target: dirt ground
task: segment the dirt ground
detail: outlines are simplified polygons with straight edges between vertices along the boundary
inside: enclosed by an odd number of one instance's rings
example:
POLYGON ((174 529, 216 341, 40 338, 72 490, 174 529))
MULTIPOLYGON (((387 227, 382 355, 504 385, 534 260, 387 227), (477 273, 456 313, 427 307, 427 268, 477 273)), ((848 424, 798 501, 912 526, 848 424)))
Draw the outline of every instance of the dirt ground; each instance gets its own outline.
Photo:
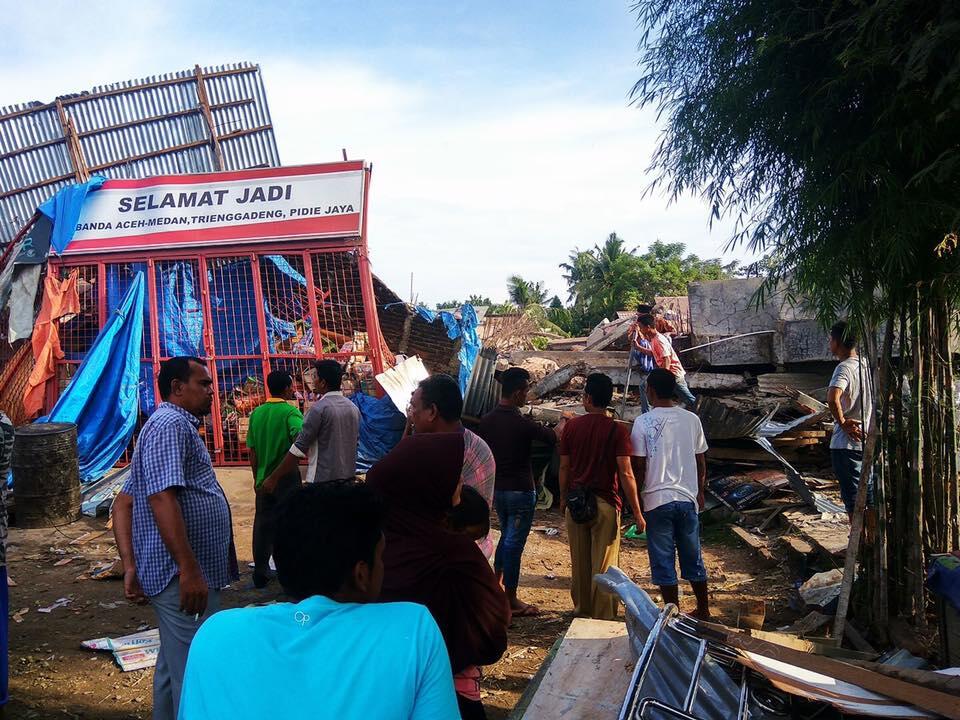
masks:
MULTIPOLYGON (((95 718, 109 720, 150 717, 152 669, 122 673, 109 653, 97 653, 80 648, 81 640, 128 634, 155 625, 152 609, 126 603, 119 580, 96 581, 82 578, 92 565, 117 556, 110 532, 79 545, 70 542, 89 532, 105 530, 106 520, 85 519, 57 529, 9 531, 8 571, 16 585, 10 588, 10 700, 5 717, 33 719, 95 718), (71 602, 46 614, 37 611, 65 597, 71 602)), ((558 637, 564 633, 572 618, 569 592, 570 562, 561 518, 555 511, 539 512, 523 560, 520 597, 541 607, 541 617, 515 619, 510 635, 510 646, 499 663, 485 669, 484 700, 491 720, 506 718, 558 637)), ((704 529, 704 559, 711 577, 713 610, 719 621, 735 626, 740 603, 751 600, 766 599, 767 628, 785 624, 796 616, 786 607, 790 581, 780 569, 758 571, 752 555, 722 526, 704 529)), ((231 503, 242 579, 223 593, 222 607, 229 608, 281 598, 274 582, 265 591, 252 590, 249 568, 253 502, 248 470, 218 470, 218 475, 231 503)), ((625 539, 621 556, 622 569, 653 595, 644 544, 625 539)), ((693 597, 682 598, 683 610, 692 608, 693 597)))

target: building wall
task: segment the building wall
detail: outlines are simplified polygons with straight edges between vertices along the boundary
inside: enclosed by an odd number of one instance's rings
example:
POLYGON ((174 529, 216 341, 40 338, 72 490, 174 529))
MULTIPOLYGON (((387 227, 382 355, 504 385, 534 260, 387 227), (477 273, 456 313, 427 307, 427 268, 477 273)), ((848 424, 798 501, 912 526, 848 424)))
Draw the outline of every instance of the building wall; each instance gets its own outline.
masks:
POLYGON ((460 340, 451 340, 447 335, 444 325, 438 320, 430 324, 414 311, 380 280, 374 275, 374 287, 381 333, 392 353, 410 356, 419 355, 430 373, 447 373, 457 378, 459 371, 459 360, 460 340))

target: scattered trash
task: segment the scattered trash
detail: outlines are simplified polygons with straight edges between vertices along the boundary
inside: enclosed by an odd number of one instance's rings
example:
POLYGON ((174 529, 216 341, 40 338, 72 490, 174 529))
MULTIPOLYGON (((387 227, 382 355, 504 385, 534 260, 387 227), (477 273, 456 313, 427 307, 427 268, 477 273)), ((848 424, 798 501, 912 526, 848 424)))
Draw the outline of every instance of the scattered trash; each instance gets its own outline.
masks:
POLYGON ((101 531, 90 531, 76 538, 69 543, 72 545, 86 544, 107 534, 106 529, 101 531))
POLYGON ((29 612, 29 608, 22 608, 11 616, 15 623, 19 624, 23 622, 23 616, 29 612))
POLYGON ((72 598, 60 598, 50 606, 42 608, 38 608, 37 611, 41 613, 45 613, 49 614, 55 609, 66 606, 72 602, 72 598))
POLYGON ((10 575, 8 575, 7 580, 8 587, 15 587, 18 585, 17 584, 10 575))
POLYGON ((806 605, 823 608, 839 597, 843 575, 843 571, 839 569, 835 569, 825 572, 817 573, 799 587, 799 594, 806 605))
POLYGON ((82 642, 81 646, 87 649, 97 651, 111 651, 122 671, 126 672, 155 667, 160 647, 159 629, 150 629, 143 632, 139 632, 131 635, 115 638, 99 638, 82 642))
POLYGON ((78 579, 89 579, 101 581, 113 578, 122 578, 123 573, 121 560, 117 559, 94 563, 86 573, 78 577, 78 579))
POLYGON ((556 579, 556 575, 550 573, 546 575, 545 574, 545 579, 550 580, 554 580, 556 579))
POLYGON ((81 559, 81 556, 74 556, 70 557, 64 558, 54 563, 54 567, 64 566, 77 559, 81 559))
POLYGON ((98 606, 105 609, 111 609, 109 610, 115 609, 121 605, 121 603, 117 602, 104 603, 99 601, 98 606))
POLYGON ((542 532, 549 537, 553 537, 559 535, 559 529, 552 527, 537 526, 531 529, 537 532, 542 532))

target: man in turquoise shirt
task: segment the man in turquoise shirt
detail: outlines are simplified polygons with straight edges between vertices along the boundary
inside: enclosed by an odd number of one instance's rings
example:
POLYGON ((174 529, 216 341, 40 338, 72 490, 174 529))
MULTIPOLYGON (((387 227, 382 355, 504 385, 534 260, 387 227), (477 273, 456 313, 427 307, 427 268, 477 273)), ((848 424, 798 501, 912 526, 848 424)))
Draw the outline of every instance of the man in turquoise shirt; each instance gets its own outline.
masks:
POLYGON ((306 486, 290 497, 280 508, 274 555, 280 584, 298 602, 229 610, 214 615, 200 628, 190 649, 180 705, 180 720, 220 718, 259 720, 266 718, 330 720, 456 720, 460 717, 446 648, 438 627, 425 607, 410 603, 375 603, 383 583, 383 509, 372 489, 363 484, 334 481, 306 486))

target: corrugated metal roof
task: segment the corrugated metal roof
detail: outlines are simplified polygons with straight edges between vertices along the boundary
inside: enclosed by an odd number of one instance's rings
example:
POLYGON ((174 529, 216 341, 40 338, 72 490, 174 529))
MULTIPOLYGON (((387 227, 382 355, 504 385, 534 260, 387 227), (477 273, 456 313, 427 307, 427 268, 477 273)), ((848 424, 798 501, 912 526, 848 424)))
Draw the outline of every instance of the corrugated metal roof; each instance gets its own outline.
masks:
MULTIPOLYGON (((50 103, 29 102, 0 108, 0 243, 8 242, 31 217, 36 207, 64 186, 94 172, 113 178, 139 178, 165 174, 208 172, 220 170, 203 106, 196 68, 103 86, 79 94, 65 95, 50 103), (76 167, 74 153, 78 150, 82 167, 76 167)), ((260 68, 247 62, 203 68, 200 74, 225 171, 261 166, 277 167, 280 163, 260 68)))

